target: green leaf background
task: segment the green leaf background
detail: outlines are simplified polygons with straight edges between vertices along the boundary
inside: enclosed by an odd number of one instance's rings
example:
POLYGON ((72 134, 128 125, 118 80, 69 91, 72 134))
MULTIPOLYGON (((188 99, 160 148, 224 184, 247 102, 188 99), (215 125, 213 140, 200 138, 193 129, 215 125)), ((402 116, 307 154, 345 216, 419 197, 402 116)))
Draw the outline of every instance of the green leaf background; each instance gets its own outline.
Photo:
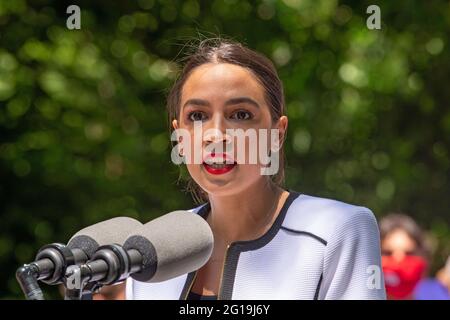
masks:
MULTIPOLYGON (((242 0, 174 0, 104 1, 0 0, 0 298, 23 298, 14 276, 16 267, 33 259, 38 249, 46 243, 67 241, 74 232, 87 225, 119 215, 134 217, 145 222, 171 210, 192 208, 194 204, 178 179, 181 170, 170 162, 170 140, 165 103, 167 92, 174 80, 182 57, 200 39, 219 36, 241 41, 251 48, 263 53, 274 61, 285 86, 289 128, 286 144, 287 162, 286 187, 305 193, 369 206, 379 218, 392 211, 401 211, 413 216, 427 231, 433 249, 432 273, 442 266, 450 251, 450 192, 449 177, 450 155, 450 57, 449 52, 450 6, 448 1, 393 1, 275 0, 250 1, 242 0), (368 30, 366 8, 373 3, 381 7, 382 30, 368 30), (66 7, 75 3, 81 7, 81 30, 68 30, 66 7)), ((48 297, 60 298, 56 289, 43 286, 48 297)))

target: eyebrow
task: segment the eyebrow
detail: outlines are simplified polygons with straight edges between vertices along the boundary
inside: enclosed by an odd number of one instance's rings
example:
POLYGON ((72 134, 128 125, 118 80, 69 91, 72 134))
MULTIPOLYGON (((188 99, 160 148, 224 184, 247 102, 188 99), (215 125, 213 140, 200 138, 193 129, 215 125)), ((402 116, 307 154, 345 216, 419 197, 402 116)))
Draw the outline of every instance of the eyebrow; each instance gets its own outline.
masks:
MULTIPOLYGON (((225 102, 225 106, 238 104, 243 103, 247 103, 252 105, 258 108, 260 108, 259 104, 254 100, 248 97, 239 97, 235 98, 231 98, 225 102)), ((188 105, 205 106, 209 107, 210 103, 206 100, 193 98, 188 100, 184 103, 183 108, 188 105)))

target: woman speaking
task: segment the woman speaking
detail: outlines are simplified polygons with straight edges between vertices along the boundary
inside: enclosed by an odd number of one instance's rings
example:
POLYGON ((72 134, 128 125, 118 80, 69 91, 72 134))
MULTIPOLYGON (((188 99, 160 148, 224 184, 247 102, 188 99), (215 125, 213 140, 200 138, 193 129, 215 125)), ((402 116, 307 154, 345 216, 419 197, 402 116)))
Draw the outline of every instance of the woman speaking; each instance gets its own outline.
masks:
POLYGON ((381 272, 379 234, 375 217, 368 208, 304 194, 283 188, 284 172, 283 143, 287 133, 288 119, 285 113, 283 86, 272 63, 268 59, 236 42, 210 39, 202 41, 195 52, 189 56, 180 75, 169 93, 167 106, 174 136, 177 141, 172 159, 185 164, 191 179, 188 185, 194 198, 202 204, 191 210, 202 216, 212 229, 214 237, 213 253, 207 263, 198 270, 160 283, 145 283, 130 279, 126 281, 126 299, 385 299, 384 279, 381 272))

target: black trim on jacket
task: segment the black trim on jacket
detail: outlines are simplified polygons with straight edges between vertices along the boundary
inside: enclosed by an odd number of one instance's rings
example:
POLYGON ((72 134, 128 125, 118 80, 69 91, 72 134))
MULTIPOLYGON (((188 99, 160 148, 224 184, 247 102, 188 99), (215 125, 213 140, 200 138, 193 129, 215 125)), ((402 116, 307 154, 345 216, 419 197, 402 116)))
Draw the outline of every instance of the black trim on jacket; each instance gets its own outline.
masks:
MULTIPOLYGON (((280 229, 290 206, 295 199, 300 196, 299 192, 288 190, 289 194, 282 207, 274 223, 266 233, 257 239, 245 241, 238 241, 230 244, 225 257, 223 275, 221 288, 219 288, 218 299, 225 300, 231 300, 236 272, 238 260, 241 252, 256 250, 265 246, 274 238, 280 229)), ((179 299, 186 299, 193 282, 196 271, 194 271, 188 274, 186 281, 179 299)), ((199 215, 206 219, 210 211, 210 203, 208 202, 202 206, 198 212, 199 215)))

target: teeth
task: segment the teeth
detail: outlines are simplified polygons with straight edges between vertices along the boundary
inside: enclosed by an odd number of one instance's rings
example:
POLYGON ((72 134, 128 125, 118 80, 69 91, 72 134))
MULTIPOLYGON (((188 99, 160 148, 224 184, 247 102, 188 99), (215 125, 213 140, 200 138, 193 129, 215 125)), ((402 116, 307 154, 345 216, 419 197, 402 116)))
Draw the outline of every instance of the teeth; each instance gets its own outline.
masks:
POLYGON ((207 163, 208 165, 209 166, 216 169, 221 169, 231 165, 233 165, 233 164, 217 163, 207 163))
MULTIPOLYGON (((213 164, 221 165, 226 164, 226 160, 224 159, 222 160, 210 159, 204 162, 208 164, 209 165, 215 165, 213 164)), ((234 163, 227 163, 229 165, 234 163)))
POLYGON ((214 164, 210 164, 211 167, 217 169, 221 169, 225 167, 227 165, 223 164, 219 164, 215 163, 214 164))

